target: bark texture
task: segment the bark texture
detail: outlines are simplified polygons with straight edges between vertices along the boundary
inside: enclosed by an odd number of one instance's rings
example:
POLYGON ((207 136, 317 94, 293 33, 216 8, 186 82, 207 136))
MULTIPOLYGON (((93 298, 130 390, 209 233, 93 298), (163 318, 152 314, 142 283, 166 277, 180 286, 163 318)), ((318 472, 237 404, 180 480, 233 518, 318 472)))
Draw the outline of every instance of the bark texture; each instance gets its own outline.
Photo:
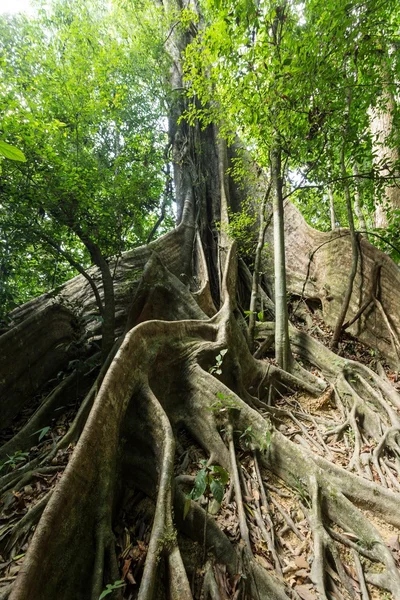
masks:
POLYGON ((387 178, 387 182, 383 189, 383 192, 380 198, 376 198, 375 205, 375 226, 379 228, 384 228, 388 226, 387 211, 400 208, 400 190, 397 181, 398 172, 399 154, 398 147, 394 144, 394 140, 389 141, 393 134, 393 116, 395 108, 394 98, 389 90, 387 82, 383 87, 382 94, 378 99, 378 105, 370 109, 370 128, 373 142, 374 162, 380 176, 387 178))
MULTIPOLYGON (((285 206, 285 246, 288 282, 288 291, 320 306, 325 322, 333 328, 336 323, 351 270, 352 254, 350 232, 344 229, 327 232, 317 231, 308 225, 296 207, 288 201, 285 206)), ((400 315, 398 309, 398 300, 400 292, 400 275, 397 265, 386 255, 360 235, 359 239, 360 257, 346 320, 351 321, 373 293, 378 295, 382 310, 372 301, 352 326, 348 330, 371 348, 380 352, 383 358, 394 366, 398 366, 398 343, 397 338, 400 331, 400 315), (379 277, 377 277, 376 267, 379 267, 379 277)), ((267 263, 264 267, 268 281, 272 283, 271 266, 267 263)), ((272 250, 272 231, 268 229, 266 237, 272 250)))

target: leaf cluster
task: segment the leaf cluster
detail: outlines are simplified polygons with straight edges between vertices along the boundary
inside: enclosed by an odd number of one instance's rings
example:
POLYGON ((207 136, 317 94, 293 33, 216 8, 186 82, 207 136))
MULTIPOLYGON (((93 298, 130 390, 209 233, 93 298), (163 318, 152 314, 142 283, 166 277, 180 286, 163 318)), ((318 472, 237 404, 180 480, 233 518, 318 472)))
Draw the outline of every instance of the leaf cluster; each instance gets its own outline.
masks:
MULTIPOLYGON (((153 28, 151 37, 145 30, 147 13, 138 21, 138 15, 100 0, 65 2, 56 0, 40 9, 37 17, 0 17, 0 110, 2 114, 0 152, 21 162, 2 161, 3 172, 0 187, 0 245, 4 250, 1 266, 0 293, 2 305, 8 308, 71 277, 71 268, 45 240, 51 239, 84 267, 94 261, 90 249, 95 244, 106 259, 119 255, 126 249, 145 242, 158 217, 157 212, 164 199, 166 177, 164 151, 166 136, 164 123, 160 117, 166 111, 164 81, 166 63, 161 50, 162 25, 153 28), (28 272, 36 274, 36 286, 28 272)), ((171 210, 167 207, 167 223, 171 224, 171 210)))
POLYGON ((207 466, 207 460, 202 460, 201 463, 203 468, 198 471, 196 475, 193 490, 187 495, 184 510, 184 518, 186 518, 190 508, 190 504, 192 500, 199 500, 202 496, 206 496, 208 499, 212 496, 220 505, 223 499, 225 487, 229 479, 229 475, 223 467, 216 465, 207 466))

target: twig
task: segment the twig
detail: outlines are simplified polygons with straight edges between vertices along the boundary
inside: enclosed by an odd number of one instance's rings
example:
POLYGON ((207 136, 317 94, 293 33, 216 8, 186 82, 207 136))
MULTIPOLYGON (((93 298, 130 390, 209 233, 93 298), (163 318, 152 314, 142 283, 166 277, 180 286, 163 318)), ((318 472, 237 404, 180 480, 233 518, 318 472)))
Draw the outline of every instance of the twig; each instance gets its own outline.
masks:
POLYGON ((370 600, 368 591, 365 580, 361 562, 357 551, 353 549, 352 553, 354 561, 361 593, 362 600, 370 600))
POLYGON ((305 537, 298 529, 290 516, 280 504, 271 496, 271 501, 281 514, 289 527, 298 538, 303 541, 306 539, 305 537))
POLYGON ((249 532, 246 520, 243 503, 239 476, 233 439, 233 427, 229 422, 228 427, 228 436, 229 448, 231 467, 231 471, 235 494, 235 498, 238 512, 239 524, 241 536, 249 552, 252 554, 249 532))

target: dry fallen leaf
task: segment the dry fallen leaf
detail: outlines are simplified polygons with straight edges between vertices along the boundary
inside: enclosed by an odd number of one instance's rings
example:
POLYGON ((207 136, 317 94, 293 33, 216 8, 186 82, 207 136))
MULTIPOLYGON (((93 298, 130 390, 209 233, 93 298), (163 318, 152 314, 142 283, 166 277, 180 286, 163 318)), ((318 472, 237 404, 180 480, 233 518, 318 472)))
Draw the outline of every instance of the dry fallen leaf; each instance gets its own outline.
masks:
POLYGON ((298 568, 303 569, 309 569, 309 564, 304 555, 300 555, 300 556, 295 557, 294 561, 298 568))
POLYGON ((122 579, 126 579, 125 578, 129 570, 132 560, 131 558, 124 560, 124 565, 122 571, 122 579))

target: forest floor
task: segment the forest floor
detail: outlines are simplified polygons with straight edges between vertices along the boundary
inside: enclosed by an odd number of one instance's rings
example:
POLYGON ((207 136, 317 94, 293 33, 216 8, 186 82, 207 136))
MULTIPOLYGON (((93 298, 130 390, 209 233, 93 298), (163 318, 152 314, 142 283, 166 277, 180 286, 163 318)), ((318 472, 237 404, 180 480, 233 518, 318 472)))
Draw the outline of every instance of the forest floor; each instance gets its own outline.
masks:
MULTIPOLYGON (((318 599, 318 595, 311 574, 314 548, 310 523, 310 498, 300 479, 295 490, 288 488, 285 483, 268 471, 261 470, 268 506, 261 505, 259 484, 252 446, 252 431, 250 426, 245 432, 237 432, 238 458, 244 505, 254 559, 267 570, 275 571, 278 563, 286 583, 304 600, 318 599), (275 557, 271 553, 260 520, 260 515, 276 550, 275 557)), ((277 394, 273 406, 282 411, 273 418, 274 426, 286 437, 345 469, 351 465, 355 444, 354 434, 350 428, 333 435, 329 433, 343 421, 343 414, 329 391, 318 398, 302 393, 277 394)), ((33 472, 25 484, 23 478, 16 489, 10 489, 1 497, 0 536, 0 598, 6 598, 10 585, 16 578, 35 528, 30 525, 13 537, 13 530, 35 506, 41 514, 47 498, 62 476, 73 450, 73 445, 57 453, 48 465, 33 472)), ((124 498, 114 526, 121 581, 125 586, 123 598, 136 599, 151 533, 154 503, 141 492, 130 490, 124 498)), ((354 534, 336 528, 329 533, 338 543, 339 554, 350 584, 346 590, 332 560, 326 574, 332 599, 365 598, 365 591, 360 590, 359 567, 351 547, 357 543, 354 534)), ((67 431, 77 411, 79 401, 60 409, 60 416, 33 437, 34 443, 28 452, 17 452, 2 464, 0 474, 11 473, 46 450, 50 450, 67 431)), ((175 467, 175 474, 186 494, 192 491, 196 476, 206 455, 185 430, 178 434, 175 467)), ((200 504, 211 513, 221 529, 233 543, 241 544, 239 525, 232 487, 228 483, 222 504, 216 511, 204 496, 199 499, 200 504)), ((194 598, 201 598, 207 558, 201 545, 183 537, 178 537, 186 569, 189 574, 194 598)), ((360 362, 372 368, 377 359, 375 353, 345 333, 338 351, 342 357, 360 362)), ((328 346, 332 333, 318 314, 308 311, 307 319, 292 315, 292 323, 328 346)), ((379 532, 400 568, 400 544, 397 530, 367 511, 363 511, 379 532)), ((238 580, 229 577, 225 568, 215 565, 213 570, 221 598, 239 598, 238 580)), ((2 444, 12 437, 29 418, 41 400, 39 396, 36 404, 26 408, 0 440, 2 444)), ((367 583, 368 594, 371 599, 389 599, 392 595, 367 583)), ((399 491, 400 486, 393 471, 387 467, 385 487, 399 491)), ((399 392, 400 386, 396 372, 384 366, 386 376, 399 392)), ((372 451, 371 442, 361 437, 360 459, 372 451)), ((377 567, 366 557, 362 557, 363 569, 370 571, 377 567)), ((372 480, 382 485, 381 475, 371 465, 372 480)), ((264 360, 274 362, 274 358, 266 356, 264 360)))

